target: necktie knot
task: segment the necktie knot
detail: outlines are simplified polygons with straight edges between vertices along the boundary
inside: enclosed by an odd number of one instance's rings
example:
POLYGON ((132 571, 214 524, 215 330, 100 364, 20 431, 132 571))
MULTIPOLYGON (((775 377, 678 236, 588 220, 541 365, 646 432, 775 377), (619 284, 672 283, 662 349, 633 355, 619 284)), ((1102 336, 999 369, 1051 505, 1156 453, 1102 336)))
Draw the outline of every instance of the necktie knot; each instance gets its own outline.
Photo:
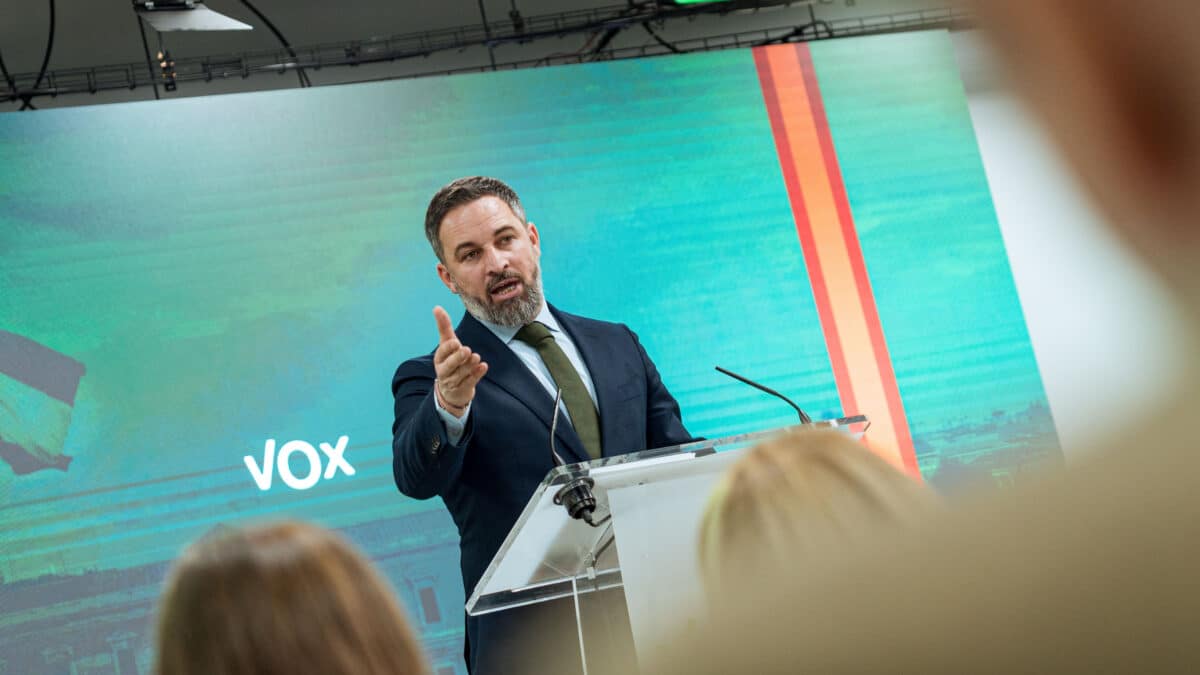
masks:
POLYGON ((553 339, 550 329, 540 322, 534 321, 524 326, 516 333, 515 338, 536 348, 543 342, 548 339, 553 339))

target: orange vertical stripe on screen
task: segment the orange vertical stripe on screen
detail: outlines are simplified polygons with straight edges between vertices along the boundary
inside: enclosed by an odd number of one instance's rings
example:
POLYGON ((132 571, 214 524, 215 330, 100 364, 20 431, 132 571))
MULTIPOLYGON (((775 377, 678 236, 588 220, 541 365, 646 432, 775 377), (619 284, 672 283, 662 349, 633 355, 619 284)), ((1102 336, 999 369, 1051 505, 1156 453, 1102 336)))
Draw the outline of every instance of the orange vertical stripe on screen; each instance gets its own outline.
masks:
POLYGON ((850 402, 843 395, 843 406, 848 414, 866 413, 872 421, 872 448, 898 465, 902 465, 883 391, 879 383, 870 340, 852 264, 846 248, 836 203, 831 187, 815 121, 812 117, 810 97, 802 72, 799 52, 805 45, 769 50, 768 56, 797 179, 804 192, 807 212, 805 222, 797 222, 798 228, 809 230, 801 239, 811 239, 815 256, 820 262, 820 270, 810 270, 820 276, 827 290, 826 301, 846 363, 846 370, 842 378, 837 378, 839 393, 851 392, 855 408, 846 407, 850 402))
POLYGON ((780 91, 789 86, 796 86, 796 82, 776 84, 767 55, 768 51, 760 48, 753 50, 761 81, 765 102, 770 120, 793 215, 814 294, 819 318, 823 331, 835 379, 844 410, 857 410, 852 387, 850 386, 847 366, 831 309, 832 305, 809 224, 803 189, 798 178, 780 102, 780 91))
POLYGON ((917 476, 915 455, 854 226, 807 44, 756 49, 763 87, 797 227, 831 357, 840 398, 847 414, 866 413, 872 421, 869 444, 877 453, 917 476))
POLYGON ((807 45, 801 45, 798 55, 812 109, 812 117, 816 126, 831 188, 836 203, 844 241, 854 274, 864 318, 870 337, 879 380, 882 386, 900 457, 903 467, 914 476, 920 477, 915 451, 885 338, 851 211, 818 83, 815 69, 807 45))

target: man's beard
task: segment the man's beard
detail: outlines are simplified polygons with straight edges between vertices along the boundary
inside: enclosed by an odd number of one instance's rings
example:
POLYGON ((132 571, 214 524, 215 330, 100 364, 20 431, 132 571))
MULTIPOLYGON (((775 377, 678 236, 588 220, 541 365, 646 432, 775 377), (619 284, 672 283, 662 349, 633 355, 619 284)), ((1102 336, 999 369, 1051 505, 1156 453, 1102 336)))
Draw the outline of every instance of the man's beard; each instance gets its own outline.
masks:
POLYGON ((540 268, 535 267, 530 283, 526 283, 518 273, 511 271, 492 280, 488 286, 489 290, 505 279, 520 279, 524 287, 522 293, 517 297, 498 303, 493 303, 489 297, 480 298, 461 292, 460 297, 467 311, 477 319, 501 326, 519 328, 533 321, 541 309, 543 302, 542 286, 540 280, 540 268))

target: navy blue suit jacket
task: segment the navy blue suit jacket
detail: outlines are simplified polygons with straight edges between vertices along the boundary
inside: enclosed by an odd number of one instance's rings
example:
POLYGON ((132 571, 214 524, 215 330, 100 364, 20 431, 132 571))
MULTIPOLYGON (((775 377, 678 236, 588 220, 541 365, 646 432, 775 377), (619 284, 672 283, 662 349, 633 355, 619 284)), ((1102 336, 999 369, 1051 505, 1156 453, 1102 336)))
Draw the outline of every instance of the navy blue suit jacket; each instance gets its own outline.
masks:
MULTIPOLYGON (((490 369, 477 386, 466 428, 458 445, 451 445, 435 407, 432 390, 435 373, 431 354, 401 363, 391 383, 396 407, 393 429, 393 465, 396 484, 403 494, 419 499, 442 497, 460 533, 461 568, 465 591, 468 597, 541 481, 552 467, 548 440, 554 399, 509 348, 475 318, 466 313, 455 330, 459 340, 481 356, 490 369)), ((692 441, 682 423, 679 406, 661 381, 658 372, 632 331, 622 324, 597 321, 561 312, 551 305, 550 310, 574 342, 592 377, 598 401, 603 457, 692 441)), ((493 615, 467 618, 468 664, 481 660, 489 649, 487 623, 493 615)), ((566 463, 588 460, 587 452, 571 426, 559 420, 555 445, 566 463)))

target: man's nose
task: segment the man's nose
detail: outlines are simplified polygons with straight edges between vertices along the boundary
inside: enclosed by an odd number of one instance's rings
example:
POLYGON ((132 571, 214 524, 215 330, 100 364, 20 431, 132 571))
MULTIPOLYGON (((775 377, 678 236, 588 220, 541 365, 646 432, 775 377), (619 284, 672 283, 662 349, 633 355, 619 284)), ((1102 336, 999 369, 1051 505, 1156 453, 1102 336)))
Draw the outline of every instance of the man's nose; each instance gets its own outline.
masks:
POLYGON ((501 252, 493 248, 488 248, 485 254, 485 261, 488 272, 502 272, 508 268, 508 257, 501 252))

